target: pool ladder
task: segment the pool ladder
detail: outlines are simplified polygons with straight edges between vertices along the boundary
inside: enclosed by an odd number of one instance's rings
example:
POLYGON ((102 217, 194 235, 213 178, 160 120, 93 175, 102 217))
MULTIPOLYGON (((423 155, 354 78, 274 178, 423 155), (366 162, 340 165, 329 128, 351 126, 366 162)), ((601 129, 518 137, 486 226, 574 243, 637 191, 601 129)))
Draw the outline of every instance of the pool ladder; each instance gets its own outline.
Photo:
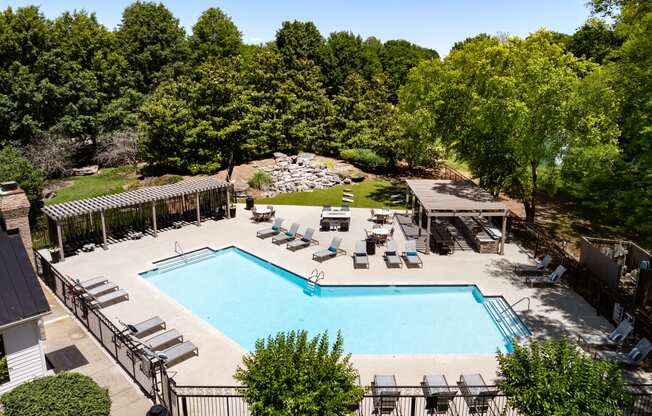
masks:
POLYGON ((318 269, 314 269, 311 273, 310 277, 307 280, 306 286, 303 292, 311 296, 312 296, 316 293, 317 289, 318 281, 324 279, 325 276, 323 271, 319 271, 318 269))
POLYGON ((188 260, 183 249, 178 241, 175 241, 174 244, 174 252, 181 256, 184 262, 186 263, 189 261, 188 260))

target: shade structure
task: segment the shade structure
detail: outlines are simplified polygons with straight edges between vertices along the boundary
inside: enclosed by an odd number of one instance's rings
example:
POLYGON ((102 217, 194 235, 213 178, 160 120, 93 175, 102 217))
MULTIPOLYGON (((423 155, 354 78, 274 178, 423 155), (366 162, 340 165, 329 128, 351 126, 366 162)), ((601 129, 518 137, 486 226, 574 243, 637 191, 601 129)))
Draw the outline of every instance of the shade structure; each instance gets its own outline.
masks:
POLYGON ((506 205, 486 191, 469 180, 429 179, 410 179, 406 181, 408 191, 412 196, 412 212, 417 215, 419 227, 421 224, 421 218, 426 217, 426 247, 429 251, 431 218, 438 217, 502 217, 502 231, 498 248, 500 254, 504 253, 504 248, 506 229, 506 219, 509 215, 509 210, 506 205))
POLYGON ((116 194, 73 201, 44 207, 43 211, 48 219, 50 244, 58 247, 63 259, 65 252, 73 251, 86 244, 99 243, 106 249, 109 243, 126 238, 131 233, 149 233, 156 236, 158 231, 178 224, 191 223, 201 224, 202 219, 222 217, 228 217, 230 213, 230 205, 234 196, 233 185, 213 178, 202 178, 183 181, 167 185, 147 187, 116 194))

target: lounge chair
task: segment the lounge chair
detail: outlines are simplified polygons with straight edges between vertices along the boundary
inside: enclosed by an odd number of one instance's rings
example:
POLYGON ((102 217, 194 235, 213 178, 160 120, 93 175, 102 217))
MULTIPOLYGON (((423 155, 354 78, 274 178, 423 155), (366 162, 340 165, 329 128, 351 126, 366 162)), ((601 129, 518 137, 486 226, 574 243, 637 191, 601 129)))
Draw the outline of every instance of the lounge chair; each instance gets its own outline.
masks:
POLYGON ((548 274, 537 276, 530 276, 526 277, 526 283, 529 283, 532 287, 536 283, 540 283, 554 285, 558 282, 567 270, 563 265, 559 265, 553 272, 548 274))
POLYGON ((405 250, 403 253, 403 257, 405 262, 408 267, 414 266, 419 267, 423 267, 422 261, 417 253, 416 246, 416 240, 407 240, 405 244, 405 250))
POLYGON ((298 228, 299 230, 299 223, 293 223, 290 228, 290 229, 283 233, 277 235, 273 237, 272 242, 279 245, 283 244, 296 239, 298 228))
POLYGON ((94 278, 83 281, 81 281, 77 279, 74 280, 78 286, 82 289, 87 290, 92 288, 98 286, 102 285, 108 282, 108 278, 107 280, 104 276, 99 276, 94 278))
POLYGON ((133 324, 124 324, 132 335, 138 338, 142 338, 157 331, 166 329, 166 324, 159 316, 155 316, 139 323, 133 324))
POLYGON ((99 296, 110 292, 117 291, 119 288, 117 284, 111 282, 107 282, 107 283, 87 289, 84 293, 94 298, 99 296))
POLYGON ((277 217, 274 222, 271 228, 264 229, 257 232, 257 237, 260 238, 266 238, 277 235, 281 232, 282 228, 281 227, 282 222, 283 224, 283 219, 279 217, 277 217))
POLYGON ((308 247, 314 243, 319 243, 313 239, 314 229, 308 227, 303 235, 297 235, 301 237, 292 241, 288 242, 286 247, 288 250, 295 251, 304 248, 308 247))
POLYGON ((387 247, 383 256, 387 267, 394 267, 398 266, 400 268, 402 267, 402 263, 399 256, 397 252, 397 246, 395 240, 388 240, 387 247))
POLYGON ((365 241, 357 241, 355 247, 354 256, 353 254, 354 268, 364 267, 362 268, 369 268, 369 259, 367 254, 366 249, 365 241))
POLYGON ((601 351, 597 353, 601 358, 605 358, 617 362, 617 363, 632 366, 639 365, 647 356, 652 349, 652 343, 646 338, 642 338, 630 351, 626 353, 619 351, 601 351))
POLYGON ((186 341, 182 343, 177 344, 162 351, 157 351, 157 353, 161 359, 162 357, 166 367, 171 367, 171 366, 180 362, 187 358, 198 355, 198 349, 192 342, 186 341))
POLYGON ((129 296, 127 292, 121 289, 120 290, 116 290, 106 294, 97 297, 93 297, 93 299, 91 302, 91 306, 97 307, 101 308, 117 302, 123 300, 128 300, 129 296))
POLYGON ((590 337, 584 336, 580 336, 581 340, 588 344, 593 345, 618 345, 622 344, 625 339, 633 332, 634 326, 632 322, 628 319, 623 319, 615 329, 610 334, 606 336, 590 337))
POLYGON ((546 272, 553 258, 549 255, 546 255, 541 261, 534 265, 516 265, 514 272, 521 274, 541 274, 546 272))
POLYGON ((488 414, 489 408, 492 402, 492 399, 496 396, 497 391, 488 387, 481 374, 466 374, 460 376, 458 386, 466 402, 471 414, 484 415, 488 414))
POLYGON ((374 409, 373 413, 377 415, 391 414, 399 410, 398 403, 400 396, 400 391, 397 387, 396 377, 393 375, 374 375, 374 379, 371 385, 374 409))
POLYGON ((172 329, 157 335, 141 343, 148 348, 152 350, 160 350, 163 348, 168 348, 172 346, 183 342, 183 337, 176 329, 172 329))
POLYGON ((421 384, 426 403, 425 407, 428 413, 428 414, 447 415, 450 408, 454 414, 458 414, 457 413, 453 400, 457 393, 457 390, 452 390, 444 375, 424 375, 421 384))
POLYGON ((327 249, 316 252, 312 255, 313 260, 321 262, 328 259, 335 257, 339 254, 344 254, 347 252, 339 248, 340 244, 341 244, 342 238, 338 237, 334 237, 330 245, 327 249))

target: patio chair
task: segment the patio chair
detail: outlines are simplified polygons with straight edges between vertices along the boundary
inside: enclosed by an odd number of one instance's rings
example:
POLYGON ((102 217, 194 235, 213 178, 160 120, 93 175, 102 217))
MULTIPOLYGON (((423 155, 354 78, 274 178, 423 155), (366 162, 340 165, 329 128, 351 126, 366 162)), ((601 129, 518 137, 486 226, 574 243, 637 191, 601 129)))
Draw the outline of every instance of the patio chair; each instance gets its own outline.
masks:
POLYGON ((81 289, 86 290, 90 289, 94 287, 102 285, 108 282, 108 278, 107 280, 104 276, 100 276, 93 278, 83 281, 78 280, 80 279, 74 279, 75 282, 81 289))
POLYGON ((450 409, 453 414, 457 414, 457 410, 453 401, 453 400, 457 393, 457 390, 452 389, 448 383, 444 374, 438 375, 424 375, 421 385, 426 402, 425 408, 428 414, 443 415, 447 415, 450 409))
POLYGON ((277 235, 273 237, 272 242, 279 245, 283 244, 296 239, 297 232, 299 228, 299 223, 293 223, 290 228, 290 229, 283 233, 277 235))
POLYGON ((138 323, 134 324, 124 324, 129 332, 134 336, 138 338, 142 338, 157 331, 166 329, 166 324, 158 315, 138 323))
POLYGON ((339 248, 341 243, 342 239, 341 237, 334 237, 331 243, 327 249, 316 252, 312 255, 313 260, 321 262, 331 258, 335 257, 339 254, 346 254, 346 251, 339 248))
POLYGON ((609 335, 605 336, 590 337, 584 336, 580 336, 581 340, 588 344, 595 345, 618 345, 622 344, 625 339, 633 332, 634 326, 632 322, 628 319, 623 319, 615 329, 609 335))
POLYGON ((198 356, 198 349, 193 343, 189 341, 182 342, 184 343, 177 344, 162 351, 157 351, 158 355, 162 358, 164 362, 166 367, 170 367, 192 356, 198 356))
POLYGON ((540 283, 554 285, 558 282, 567 270, 563 265, 560 265, 551 273, 539 276, 530 276, 526 277, 526 284, 528 281, 532 287, 536 283, 540 283))
POLYGON ((366 251, 366 246, 365 241, 357 241, 355 247, 353 258, 354 264, 354 268, 369 268, 369 258, 366 251))
POLYGON ((371 384, 371 388, 373 397, 373 403, 374 407, 373 414, 380 415, 391 414, 395 412, 399 413, 400 411, 398 404, 400 397, 400 391, 397 387, 396 377, 393 375, 374 375, 374 379, 371 384))
POLYGON ((286 247, 288 250, 295 251, 304 248, 308 247, 314 243, 318 244, 318 242, 313 239, 314 229, 310 228, 307 228, 304 234, 299 236, 301 237, 292 241, 288 242, 286 247))
POLYGON ((405 262, 408 267, 416 266, 417 267, 424 267, 421 259, 417 253, 416 246, 416 240, 407 240, 405 243, 405 250, 403 253, 403 257, 405 262))
POLYGON ((279 217, 277 217, 274 222, 274 223, 271 228, 264 229, 257 232, 257 237, 262 239, 277 235, 281 232, 282 228, 281 227, 282 222, 283 224, 283 219, 279 217))
POLYGON ((598 355, 602 358, 608 359, 617 363, 630 366, 636 366, 642 363, 652 349, 652 343, 646 338, 642 338, 630 351, 626 353, 619 351, 599 351, 598 355))
POLYGON ((96 307, 102 308, 120 301, 129 299, 129 296, 127 292, 121 289, 96 297, 92 297, 91 306, 96 307))
POLYGON ((148 348, 152 350, 160 350, 164 348, 168 348, 174 345, 179 344, 183 342, 183 337, 176 329, 172 329, 157 335, 141 343, 148 348))
POLYGON ((541 261, 534 265, 525 265, 519 264, 515 265, 514 272, 521 274, 541 274, 545 272, 548 268, 552 260, 552 256, 546 255, 541 261))
POLYGON ((397 245, 395 240, 388 240, 387 247, 383 256, 387 267, 397 267, 402 268, 402 263, 398 254, 397 253, 397 245))
POLYGON ((487 415, 492 401, 492 399, 496 396, 497 391, 488 387, 481 374, 465 374, 460 376, 458 386, 471 413, 475 415, 487 415))
POLYGON ((267 206, 267 207, 269 210, 270 211, 269 216, 270 218, 275 216, 276 213, 274 207, 270 205, 267 206))
POLYGON ((118 290, 119 288, 117 284, 110 282, 108 282, 101 285, 93 287, 84 291, 84 293, 91 297, 95 298, 101 295, 118 290))

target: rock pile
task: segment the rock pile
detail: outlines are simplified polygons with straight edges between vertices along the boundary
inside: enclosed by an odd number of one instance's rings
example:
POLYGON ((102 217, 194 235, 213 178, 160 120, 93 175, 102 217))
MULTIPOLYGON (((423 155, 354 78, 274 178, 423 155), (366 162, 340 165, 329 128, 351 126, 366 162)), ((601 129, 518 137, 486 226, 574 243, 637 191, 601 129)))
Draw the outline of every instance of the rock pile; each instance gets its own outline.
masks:
POLYGON ((306 191, 314 189, 321 189, 333 186, 342 183, 347 173, 336 170, 328 169, 326 165, 315 160, 315 155, 310 153, 303 153, 293 156, 288 156, 280 152, 273 154, 275 162, 273 166, 261 168, 272 176, 272 183, 267 190, 273 193, 306 191))

